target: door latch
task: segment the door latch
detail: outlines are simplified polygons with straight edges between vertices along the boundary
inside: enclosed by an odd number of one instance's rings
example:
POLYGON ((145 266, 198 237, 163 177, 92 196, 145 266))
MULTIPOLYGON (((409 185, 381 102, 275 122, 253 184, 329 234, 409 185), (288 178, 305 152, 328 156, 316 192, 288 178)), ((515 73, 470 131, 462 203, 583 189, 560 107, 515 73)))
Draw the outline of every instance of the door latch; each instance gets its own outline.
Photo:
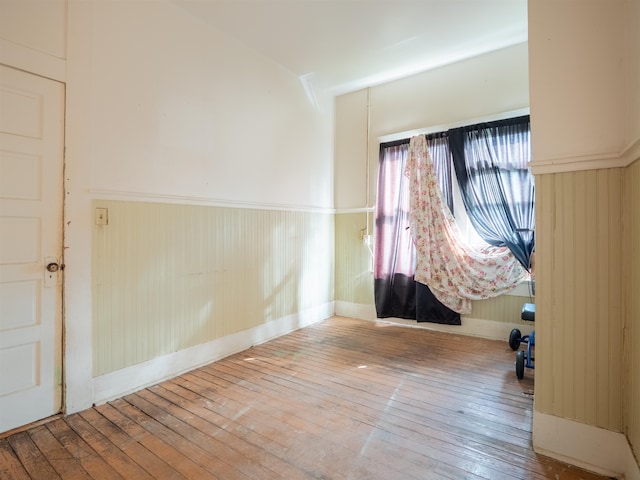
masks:
POLYGON ((44 276, 44 288, 56 287, 59 283, 59 272, 64 269, 64 265, 59 263, 58 259, 54 257, 46 257, 44 260, 45 269, 44 276))

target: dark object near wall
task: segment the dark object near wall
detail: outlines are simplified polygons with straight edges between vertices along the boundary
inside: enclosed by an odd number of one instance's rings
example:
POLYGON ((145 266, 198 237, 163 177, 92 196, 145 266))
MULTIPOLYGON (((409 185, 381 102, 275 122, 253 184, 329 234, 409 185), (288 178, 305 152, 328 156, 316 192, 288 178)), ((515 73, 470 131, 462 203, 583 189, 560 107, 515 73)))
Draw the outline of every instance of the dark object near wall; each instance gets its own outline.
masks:
POLYGON ((426 285, 415 281, 411 276, 397 274, 383 279, 376 279, 374 284, 377 318, 387 318, 391 317, 450 325, 461 325, 461 318, 459 313, 453 311, 441 303, 433 294, 426 285))

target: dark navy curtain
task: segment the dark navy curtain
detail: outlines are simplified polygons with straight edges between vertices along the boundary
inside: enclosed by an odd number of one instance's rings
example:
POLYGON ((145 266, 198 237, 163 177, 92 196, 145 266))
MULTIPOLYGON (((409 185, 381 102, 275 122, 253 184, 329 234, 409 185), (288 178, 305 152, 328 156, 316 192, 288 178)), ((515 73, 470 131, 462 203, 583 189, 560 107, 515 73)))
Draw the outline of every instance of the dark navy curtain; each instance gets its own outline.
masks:
POLYGON ((448 137, 455 170, 465 208, 470 219, 477 232, 487 243, 497 246, 507 246, 526 269, 530 271, 530 258, 535 245, 534 231, 535 227, 534 204, 534 181, 528 166, 531 157, 530 142, 530 124, 529 115, 506 120, 486 123, 448 130, 448 137))
MULTIPOLYGON (((416 263, 415 248, 409 227, 409 179, 404 175, 410 139, 381 144, 375 220, 374 289, 377 318, 393 317, 416 320, 420 322, 429 322, 460 325, 460 315, 442 304, 431 292, 427 286, 415 281, 414 276, 416 263)), ((451 163, 446 137, 439 137, 432 142, 434 151, 429 144, 438 175, 441 188, 452 207, 451 163)))

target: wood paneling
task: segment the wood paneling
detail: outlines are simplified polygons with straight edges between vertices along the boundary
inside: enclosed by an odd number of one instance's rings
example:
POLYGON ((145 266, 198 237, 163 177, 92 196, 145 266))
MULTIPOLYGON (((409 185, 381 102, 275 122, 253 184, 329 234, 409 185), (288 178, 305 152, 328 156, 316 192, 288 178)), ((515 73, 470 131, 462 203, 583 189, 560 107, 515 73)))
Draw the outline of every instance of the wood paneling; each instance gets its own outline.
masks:
POLYGON ((627 168, 625 180, 625 224, 626 228, 625 245, 625 287, 626 297, 624 359, 625 370, 624 383, 624 411, 625 415, 624 430, 637 456, 640 451, 640 159, 627 168))
POLYGON ((518 323, 529 328, 535 326, 530 322, 521 320, 521 315, 523 304, 528 303, 535 303, 535 298, 511 295, 501 295, 501 296, 479 301, 472 301, 472 312, 468 317, 507 323, 518 323))
POLYGON ((621 281, 622 229, 622 169, 607 169, 542 175, 536 176, 536 271, 536 349, 536 368, 538 380, 536 386, 536 409, 557 416, 616 431, 622 429, 622 411, 621 407, 623 294, 621 281))
POLYGON ((514 354, 505 342, 468 338, 444 333, 341 318, 334 318, 279 338, 126 397, 0 439, 0 474, 1 478, 254 479, 475 479, 594 480, 603 478, 533 453, 531 445, 533 371, 527 371, 523 381, 516 380, 513 364, 514 354))
MULTIPOLYGON (((373 266, 372 255, 367 246, 363 244, 361 235, 367 224, 366 212, 359 213, 340 213, 335 215, 335 300, 370 305, 374 305, 374 295, 373 266)), ((373 239, 373 214, 370 213, 370 234, 373 239)))
POLYGON ((93 308, 94 376, 100 375, 266 323, 330 301, 333 295, 333 214, 113 201, 96 201, 93 206, 108 209, 108 225, 95 225, 94 230, 93 273, 93 308))

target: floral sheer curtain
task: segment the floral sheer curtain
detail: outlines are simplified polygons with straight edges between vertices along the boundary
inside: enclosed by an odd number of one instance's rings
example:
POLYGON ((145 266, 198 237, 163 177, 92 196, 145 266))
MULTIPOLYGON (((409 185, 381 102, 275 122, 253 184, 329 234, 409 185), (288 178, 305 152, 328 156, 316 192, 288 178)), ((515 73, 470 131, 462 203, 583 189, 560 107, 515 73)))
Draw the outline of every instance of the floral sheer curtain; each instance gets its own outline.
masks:
POLYGON ((527 277, 527 272, 507 247, 490 246, 478 248, 472 248, 463 241, 452 214, 446 206, 436 178, 435 171, 424 135, 411 138, 406 164, 405 173, 410 183, 410 228, 416 248, 416 259, 415 280, 426 285, 438 300, 455 312, 466 314, 471 312, 471 301, 493 297, 505 293, 527 277))

